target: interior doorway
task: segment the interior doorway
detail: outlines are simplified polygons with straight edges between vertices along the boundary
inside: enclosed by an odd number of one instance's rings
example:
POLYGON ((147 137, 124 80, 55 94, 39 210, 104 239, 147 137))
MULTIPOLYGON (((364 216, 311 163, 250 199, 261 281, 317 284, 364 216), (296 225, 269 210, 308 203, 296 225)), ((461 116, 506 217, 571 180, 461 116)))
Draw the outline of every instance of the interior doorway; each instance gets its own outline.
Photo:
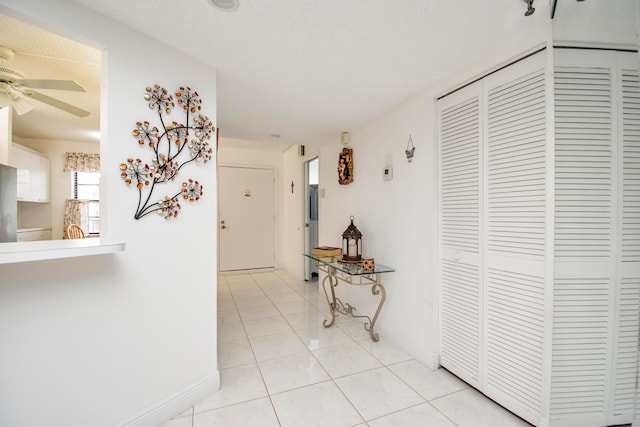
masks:
POLYGON ((275 173, 273 169, 267 168, 233 167, 219 166, 218 170, 219 232, 219 272, 271 268, 275 267, 275 173))
MULTIPOLYGON (((319 178, 319 159, 316 157, 305 163, 305 204, 304 208, 305 212, 305 253, 311 253, 311 249, 318 246, 318 236, 319 226, 318 222, 319 216, 318 190, 319 178)), ((318 276, 318 271, 314 264, 310 259, 305 257, 305 281, 317 280, 318 276)))

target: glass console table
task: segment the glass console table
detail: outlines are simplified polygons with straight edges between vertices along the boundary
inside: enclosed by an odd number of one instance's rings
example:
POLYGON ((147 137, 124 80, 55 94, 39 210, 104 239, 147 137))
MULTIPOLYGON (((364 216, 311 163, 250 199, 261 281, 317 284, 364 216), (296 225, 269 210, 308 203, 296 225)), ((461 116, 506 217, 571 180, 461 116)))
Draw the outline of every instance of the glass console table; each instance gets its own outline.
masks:
POLYGON ((373 271, 363 270, 359 264, 344 263, 339 261, 339 257, 323 256, 304 254, 304 256, 312 259, 319 270, 324 272, 328 275, 322 280, 322 285, 332 316, 331 321, 323 320, 323 326, 327 328, 333 325, 338 314, 349 315, 355 318, 364 318, 368 320, 364 325, 365 330, 369 332, 371 339, 376 343, 379 339, 379 334, 374 332, 374 327, 378 317, 386 298, 386 292, 384 287, 381 282, 381 274, 393 272, 395 269, 376 263, 373 271), (365 315, 357 315, 353 312, 357 309, 348 303, 343 303, 340 299, 336 297, 335 288, 341 281, 350 285, 371 286, 372 295, 380 295, 380 301, 372 319, 365 315), (329 291, 326 289, 328 284, 329 291))

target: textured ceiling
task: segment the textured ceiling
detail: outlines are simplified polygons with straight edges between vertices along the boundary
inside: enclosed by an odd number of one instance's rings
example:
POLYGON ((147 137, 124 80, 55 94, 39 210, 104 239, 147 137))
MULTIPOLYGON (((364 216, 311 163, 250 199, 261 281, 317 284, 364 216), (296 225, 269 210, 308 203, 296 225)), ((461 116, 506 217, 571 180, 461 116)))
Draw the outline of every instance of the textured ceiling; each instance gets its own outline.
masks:
MULTIPOLYGON (((525 34, 530 27, 549 19, 547 2, 536 2, 537 12, 531 17, 525 17, 526 3, 521 0, 465 0, 445 1, 423 0, 242 0, 236 12, 221 12, 211 7, 207 0, 74 0, 86 6, 194 56, 218 70, 217 125, 222 129, 221 136, 245 140, 277 141, 269 135, 278 134, 280 143, 309 144, 338 140, 341 131, 352 131, 436 81, 481 59, 494 49, 525 34)), ((80 50, 74 47, 65 52, 62 45, 36 54, 64 58, 60 64, 73 63, 88 74, 77 79, 89 89, 100 87, 95 73, 95 53, 78 58, 80 50)), ((32 30, 9 30, 5 17, 0 22, 0 41, 26 53, 37 51, 24 33, 32 30)), ((82 99, 69 101, 87 109, 82 99)), ((24 130, 21 124, 15 127, 16 134, 24 130)), ((29 68, 28 77, 46 77, 33 75, 29 68)), ((37 68, 44 73, 50 67, 37 68)))
POLYGON ((13 113, 12 129, 14 135, 28 138, 49 139, 61 139, 85 141, 97 141, 99 128, 100 70, 100 52, 86 46, 47 32, 6 16, 0 15, 0 46, 9 47, 15 51, 15 57, 4 64, 9 68, 22 72, 26 78, 37 79, 56 79, 73 80, 81 84, 88 91, 84 93, 38 89, 39 92, 92 112, 89 116, 82 119, 37 101, 31 101, 36 108, 21 116, 13 113))

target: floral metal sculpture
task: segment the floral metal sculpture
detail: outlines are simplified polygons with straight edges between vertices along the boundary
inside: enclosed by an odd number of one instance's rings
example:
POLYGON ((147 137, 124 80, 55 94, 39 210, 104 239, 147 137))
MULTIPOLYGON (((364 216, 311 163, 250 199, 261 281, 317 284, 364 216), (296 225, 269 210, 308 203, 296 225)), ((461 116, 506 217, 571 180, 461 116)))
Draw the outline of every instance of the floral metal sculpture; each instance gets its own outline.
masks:
POLYGON ((154 155, 151 164, 145 163, 140 159, 128 158, 126 163, 120 164, 121 176, 127 185, 134 184, 139 192, 138 203, 134 218, 139 219, 153 212, 163 215, 165 219, 176 217, 181 209, 180 198, 190 202, 198 201, 203 194, 203 186, 197 181, 190 178, 183 183, 179 191, 173 195, 152 203, 151 198, 156 186, 174 181, 180 170, 191 162, 206 163, 213 158, 213 151, 208 142, 216 130, 209 118, 200 113, 202 101, 197 92, 188 87, 180 87, 175 93, 175 98, 164 88, 156 84, 152 87, 147 87, 144 97, 150 109, 157 111, 161 125, 161 130, 147 122, 137 122, 132 134, 140 146, 145 146, 153 151, 154 155), (170 114, 177 104, 186 114, 185 124, 174 121, 169 124, 165 123, 164 114, 170 114), (187 158, 183 163, 179 163, 179 157, 187 158))

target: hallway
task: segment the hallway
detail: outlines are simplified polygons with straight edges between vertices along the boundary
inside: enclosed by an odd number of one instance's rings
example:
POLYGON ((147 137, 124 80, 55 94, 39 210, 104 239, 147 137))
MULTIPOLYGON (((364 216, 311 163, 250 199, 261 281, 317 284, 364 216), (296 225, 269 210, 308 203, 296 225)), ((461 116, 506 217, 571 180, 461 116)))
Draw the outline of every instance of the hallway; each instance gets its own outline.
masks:
POLYGON ((167 423, 163 427, 257 426, 262 427, 352 426, 507 427, 531 426, 504 409, 443 369, 433 372, 394 345, 382 333, 379 343, 372 342, 361 321, 341 316, 333 327, 326 329, 321 325, 328 312, 327 303, 318 282, 303 282, 282 269, 272 272, 229 275, 220 275, 218 279, 218 358, 221 377, 221 390, 204 401, 167 423))

